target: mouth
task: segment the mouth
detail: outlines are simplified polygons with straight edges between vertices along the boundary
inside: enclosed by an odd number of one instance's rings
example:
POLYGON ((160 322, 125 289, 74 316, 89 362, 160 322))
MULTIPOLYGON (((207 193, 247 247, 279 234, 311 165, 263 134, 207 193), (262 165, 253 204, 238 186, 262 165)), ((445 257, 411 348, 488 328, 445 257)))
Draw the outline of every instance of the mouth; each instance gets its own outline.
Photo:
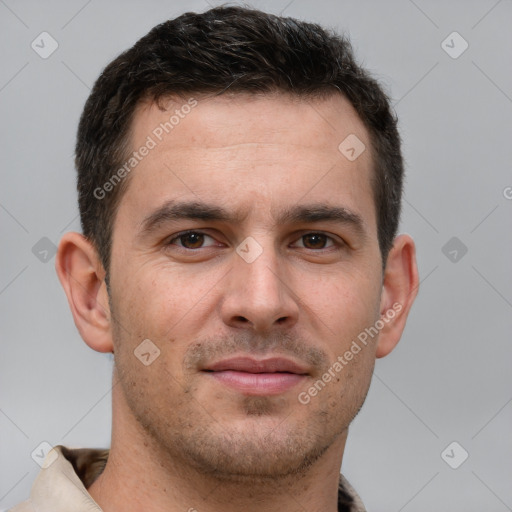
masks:
POLYGON ((234 357, 211 364, 201 370, 220 383, 247 395, 277 395, 289 390, 305 380, 309 374, 306 368, 289 359, 279 357, 260 360, 249 357, 234 357))

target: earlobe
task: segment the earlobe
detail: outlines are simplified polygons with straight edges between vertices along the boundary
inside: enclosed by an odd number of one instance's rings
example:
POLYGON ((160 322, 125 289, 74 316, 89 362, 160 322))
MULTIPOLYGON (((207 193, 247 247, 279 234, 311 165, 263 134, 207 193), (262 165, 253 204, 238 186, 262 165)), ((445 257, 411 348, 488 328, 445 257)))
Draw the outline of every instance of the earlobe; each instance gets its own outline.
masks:
POLYGON ((56 258, 55 267, 60 281, 65 291, 75 324, 85 342, 93 349, 100 352, 113 352, 113 346, 111 332, 110 313, 108 301, 108 296, 104 279, 105 273, 93 244, 82 235, 74 232, 64 234, 60 242, 56 258))
POLYGON ((382 321, 384 325, 380 332, 376 354, 378 358, 388 355, 396 346, 404 330, 407 317, 418 291, 419 283, 414 241, 409 235, 403 234, 395 238, 394 244, 389 253, 384 274, 380 311, 382 321))

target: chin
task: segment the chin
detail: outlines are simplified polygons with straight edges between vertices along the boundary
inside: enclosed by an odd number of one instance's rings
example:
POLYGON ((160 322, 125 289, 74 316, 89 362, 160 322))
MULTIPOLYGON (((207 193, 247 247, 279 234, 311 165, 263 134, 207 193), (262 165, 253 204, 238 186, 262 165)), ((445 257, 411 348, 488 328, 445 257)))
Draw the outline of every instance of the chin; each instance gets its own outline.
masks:
POLYGON ((218 429, 212 430, 190 431, 187 439, 180 439, 179 443, 187 460, 199 473, 211 475, 217 479, 235 482, 244 482, 249 480, 254 483, 255 479, 267 482, 303 473, 315 463, 335 441, 337 436, 318 436, 318 430, 304 425, 298 425, 286 418, 270 418, 252 417, 238 422, 234 425, 219 425, 218 429))

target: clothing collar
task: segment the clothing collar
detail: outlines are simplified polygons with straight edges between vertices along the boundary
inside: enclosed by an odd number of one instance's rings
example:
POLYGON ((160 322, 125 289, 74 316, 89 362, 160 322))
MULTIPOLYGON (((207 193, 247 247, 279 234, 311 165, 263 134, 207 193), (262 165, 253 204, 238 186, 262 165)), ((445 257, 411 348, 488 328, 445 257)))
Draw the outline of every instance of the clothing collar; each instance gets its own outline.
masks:
MULTIPOLYGON (((108 459, 110 449, 80 448, 71 448, 61 445, 56 445, 47 455, 43 463, 42 469, 33 484, 29 500, 36 511, 47 512, 88 512, 92 511, 101 512, 101 508, 93 499, 87 490, 104 469, 108 459)), ((343 475, 340 475, 340 480, 338 494, 338 512, 366 512, 364 505, 356 492, 343 475)), ((19 508, 19 512, 30 510, 27 508, 19 508)), ((15 507, 11 512, 17 512, 15 507)))

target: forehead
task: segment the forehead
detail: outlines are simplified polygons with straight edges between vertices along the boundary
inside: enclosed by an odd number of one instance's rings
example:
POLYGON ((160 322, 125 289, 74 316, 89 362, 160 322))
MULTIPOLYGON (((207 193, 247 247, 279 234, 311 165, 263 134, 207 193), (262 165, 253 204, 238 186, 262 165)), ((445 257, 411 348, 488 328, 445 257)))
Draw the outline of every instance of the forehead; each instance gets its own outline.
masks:
POLYGON ((164 110, 153 103, 144 103, 137 108, 132 125, 131 144, 134 151, 145 154, 131 171, 129 185, 118 209, 135 224, 160 205, 177 198, 214 203, 245 214, 245 218, 270 216, 303 200, 307 202, 338 204, 358 212, 372 230, 375 214, 370 182, 372 167, 369 134, 352 106, 342 95, 333 95, 323 99, 301 99, 282 94, 255 96, 237 94, 204 99, 191 97, 167 100, 164 110), (347 157, 346 149, 353 145, 356 151, 366 148, 355 160, 347 157))
POLYGON ((305 98, 282 93, 275 93, 263 95, 254 95, 243 93, 202 98, 192 95, 180 98, 169 98, 158 103, 153 101, 140 103, 136 109, 132 126, 132 143, 134 147, 143 142, 148 135, 152 135, 159 146, 178 149, 201 145, 210 148, 245 143, 261 142, 274 143, 276 134, 280 136, 279 143, 287 143, 310 148, 314 147, 329 150, 337 150, 337 143, 333 148, 333 143, 351 134, 357 134, 363 139, 369 137, 366 128, 351 103, 341 94, 334 94, 321 98, 305 98))

